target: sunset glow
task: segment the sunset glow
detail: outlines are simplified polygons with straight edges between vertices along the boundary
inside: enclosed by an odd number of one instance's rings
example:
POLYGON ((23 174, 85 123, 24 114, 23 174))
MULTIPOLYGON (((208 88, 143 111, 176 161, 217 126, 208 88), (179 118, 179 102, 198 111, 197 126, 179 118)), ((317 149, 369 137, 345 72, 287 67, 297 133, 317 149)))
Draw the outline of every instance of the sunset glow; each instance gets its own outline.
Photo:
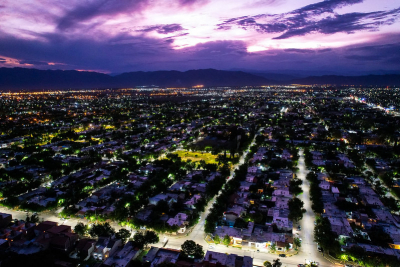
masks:
MULTIPOLYGON (((304 61, 303 56, 309 50, 324 50, 326 58, 334 57, 340 59, 344 66, 359 65, 364 60, 374 58, 375 48, 384 49, 387 54, 393 45, 397 45, 400 31, 399 23, 400 5, 396 0, 302 0, 236 1, 220 0, 210 1, 206 0, 152 1, 147 0, 133 1, 78 1, 23 0, 16 2, 7 0, 0 8, 0 14, 2 18, 0 44, 0 66, 9 67, 21 65, 25 67, 75 69, 105 69, 111 72, 119 72, 137 70, 212 68, 217 67, 227 69, 241 67, 255 69, 261 69, 260 60, 273 63, 280 58, 285 58, 287 49, 307 50, 292 54, 294 68, 298 68, 297 61, 304 61), (235 62, 228 59, 235 56, 235 62), (255 54, 260 57, 251 59, 255 54)), ((399 63, 393 60, 387 61, 384 56, 376 59, 375 69, 385 68, 392 69, 399 69, 399 63)), ((318 60, 311 57, 307 60, 318 65, 318 60)), ((277 64, 277 68, 288 68, 277 64)), ((332 66, 332 71, 340 66, 332 66)))

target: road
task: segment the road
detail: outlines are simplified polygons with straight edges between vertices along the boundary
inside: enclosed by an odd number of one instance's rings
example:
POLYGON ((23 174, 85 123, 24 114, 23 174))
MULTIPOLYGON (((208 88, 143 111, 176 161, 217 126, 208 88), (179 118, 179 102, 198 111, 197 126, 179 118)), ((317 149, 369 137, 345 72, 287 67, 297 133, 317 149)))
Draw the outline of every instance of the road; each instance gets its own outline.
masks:
MULTIPOLYGON (((279 258, 283 264, 282 267, 294 267, 301 263, 305 263, 307 259, 319 262, 322 267, 335 266, 327 261, 317 249, 313 234, 315 215, 311 208, 311 202, 309 196, 309 183, 306 179, 307 170, 304 163, 304 157, 302 149, 300 152, 298 177, 303 181, 302 189, 304 193, 299 197, 304 203, 304 207, 307 211, 300 223, 302 230, 298 232, 302 240, 302 246, 298 254, 287 258, 279 258)), ((182 244, 187 240, 192 240, 203 246, 204 250, 209 250, 224 253, 236 254, 240 256, 249 256, 253 258, 253 264, 262 266, 264 261, 272 261, 278 257, 277 255, 261 252, 245 248, 240 249, 231 247, 227 247, 223 245, 214 245, 214 248, 210 248, 204 237, 205 237, 204 230, 205 220, 217 196, 216 195, 208 204, 205 210, 202 214, 198 223, 191 230, 187 235, 181 235, 177 236, 169 235, 160 235, 160 243, 154 245, 163 247, 164 237, 168 238, 167 248, 180 249, 182 244)), ((39 214, 40 221, 45 220, 54 221, 63 224, 69 225, 73 228, 78 222, 88 223, 87 220, 77 219, 69 219, 64 221, 59 218, 55 210, 50 212, 43 212, 39 214)), ((12 214, 14 218, 25 220, 27 212, 11 210, 0 206, 0 212, 8 213, 12 214)), ((244 163, 244 160, 247 155, 247 150, 242 156, 237 165, 235 165, 231 173, 230 180, 234 175, 234 170, 240 165, 244 163)), ((110 223, 117 231, 121 228, 116 222, 110 223)), ((254 139, 250 146, 254 145, 254 139)))
POLYGON ((302 245, 299 252, 297 256, 305 260, 313 260, 322 263, 326 261, 323 257, 322 254, 317 251, 317 245, 314 241, 314 227, 315 215, 311 207, 312 203, 311 202, 309 193, 310 187, 309 181, 305 178, 308 172, 304 162, 304 157, 303 150, 299 150, 299 161, 298 166, 299 170, 297 174, 298 178, 303 181, 302 187, 303 193, 299 197, 304 203, 304 207, 306 210, 302 220, 300 221, 301 231, 293 231, 299 234, 302 239, 302 245))
MULTIPOLYGON (((298 178, 303 181, 302 190, 303 188, 303 193, 299 198, 304 202, 304 206, 307 211, 300 223, 302 230, 298 232, 303 241, 302 242, 302 246, 298 254, 287 258, 280 258, 283 267, 291 267, 298 266, 298 264, 304 263, 308 260, 319 262, 319 266, 327 267, 335 266, 325 259, 322 254, 317 251, 317 246, 314 240, 314 235, 313 235, 315 215, 311 208, 311 202, 309 196, 309 190, 310 186, 306 178, 308 171, 305 165, 303 152, 301 149, 300 153, 298 178)), ((263 252, 259 252, 245 248, 240 249, 231 247, 227 247, 223 245, 212 245, 215 247, 210 249, 208 244, 204 239, 204 229, 205 219, 209 213, 209 211, 215 198, 208 204, 199 222, 187 236, 166 236, 169 240, 166 247, 170 248, 179 249, 185 240, 193 240, 198 244, 202 245, 205 250, 218 251, 216 252, 236 254, 240 256, 249 256, 253 258, 253 264, 256 265, 262 266, 264 261, 269 261, 271 262, 279 256, 263 252)), ((243 163, 247 153, 245 151, 238 165, 243 163)), ((164 239, 161 235, 159 239, 164 239)), ((232 179, 233 174, 232 172, 231 177, 232 179)), ((250 147, 255 143, 253 142, 250 147)))

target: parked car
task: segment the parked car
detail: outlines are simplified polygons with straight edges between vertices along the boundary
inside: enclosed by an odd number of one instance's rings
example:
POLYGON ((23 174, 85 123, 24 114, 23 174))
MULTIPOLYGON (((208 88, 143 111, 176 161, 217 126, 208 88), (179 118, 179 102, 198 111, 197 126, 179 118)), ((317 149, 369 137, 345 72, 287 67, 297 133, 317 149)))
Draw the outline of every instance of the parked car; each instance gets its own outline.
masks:
POLYGON ((302 264, 298 264, 298 267, 305 267, 307 265, 302 264))
POLYGON ((280 254, 277 256, 282 257, 286 257, 286 254, 280 254))

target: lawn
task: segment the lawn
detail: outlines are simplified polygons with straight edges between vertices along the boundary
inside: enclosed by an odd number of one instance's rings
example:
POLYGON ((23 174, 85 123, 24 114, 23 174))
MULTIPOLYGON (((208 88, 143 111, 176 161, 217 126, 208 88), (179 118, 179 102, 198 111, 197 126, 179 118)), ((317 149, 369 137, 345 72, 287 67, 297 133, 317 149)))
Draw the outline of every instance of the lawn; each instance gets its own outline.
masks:
POLYGON ((198 161, 203 160, 207 163, 211 163, 215 164, 218 162, 216 161, 217 155, 212 155, 211 153, 201 152, 182 151, 178 151, 173 154, 176 154, 180 157, 185 161, 189 160, 189 159, 193 161, 198 161))

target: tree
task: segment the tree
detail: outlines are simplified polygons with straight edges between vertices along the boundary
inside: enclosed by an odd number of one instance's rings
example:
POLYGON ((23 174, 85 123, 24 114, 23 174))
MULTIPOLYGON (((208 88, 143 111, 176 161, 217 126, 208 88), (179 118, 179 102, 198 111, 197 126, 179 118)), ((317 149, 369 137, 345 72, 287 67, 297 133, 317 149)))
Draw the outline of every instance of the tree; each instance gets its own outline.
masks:
POLYGON ((324 217, 317 220, 317 224, 314 229, 314 236, 315 242, 317 242, 322 248, 328 252, 330 251, 328 250, 336 251, 339 249, 340 252, 340 245, 336 240, 336 235, 332 232, 331 227, 331 225, 329 219, 325 217, 324 217))
POLYGON ((276 250, 276 243, 275 242, 271 244, 270 249, 271 252, 275 252, 276 250))
POLYGON ((292 194, 297 195, 298 195, 303 192, 301 187, 302 183, 302 180, 301 180, 297 178, 290 180, 289 189, 292 194))
POLYGON ((115 231, 107 221, 106 223, 102 224, 95 224, 90 228, 89 232, 90 236, 95 237, 103 237, 101 236, 107 237, 112 236, 115 232, 115 231))
POLYGON ((271 262, 267 261, 266 260, 263 264, 264 267, 272 267, 272 266, 271 262))
POLYGON ((143 233, 141 232, 137 232, 133 237, 133 239, 137 247, 138 246, 141 250, 144 246, 145 242, 145 238, 143 233))
POLYGON ((119 230, 116 234, 116 238, 119 239, 120 239, 125 243, 127 239, 131 236, 131 232, 128 230, 123 228, 119 230))
POLYGON ((204 255, 203 247, 200 245, 191 240, 186 240, 181 246, 181 252, 182 252, 184 257, 189 258, 201 259, 204 255))
POLYGON ((220 244, 221 242, 220 237, 217 235, 215 235, 213 241, 214 239, 214 243, 216 244, 220 244))
POLYGON ((242 218, 238 217, 235 221, 234 227, 239 228, 247 228, 247 222, 245 222, 242 218))
POLYGON ((288 202, 289 208, 289 213, 288 218, 293 221, 298 221, 302 219, 303 217, 303 213, 307 212, 306 211, 304 208, 303 210, 304 202, 297 198, 293 198, 288 202))
POLYGON ((282 262, 281 264, 280 259, 275 259, 274 261, 273 259, 273 263, 272 267, 281 267, 282 266, 282 262))
POLYGON ((86 225, 81 222, 79 222, 74 228, 74 232, 78 234, 80 236, 84 236, 87 232, 87 225, 86 225))
POLYGON ((227 235, 225 235, 222 242, 224 245, 229 246, 231 241, 230 237, 227 235))
POLYGON ((144 236, 144 245, 147 247, 148 244, 152 244, 157 243, 159 242, 159 238, 157 234, 153 231, 146 231, 145 235, 144 236))
POLYGON ((212 213, 209 213, 209 214, 206 219, 204 231, 207 233, 212 233, 216 230, 215 229, 216 226, 217 220, 218 219, 212 218, 212 213))
POLYGON ((301 242, 299 238, 294 238, 294 245, 296 249, 301 247, 301 242))

